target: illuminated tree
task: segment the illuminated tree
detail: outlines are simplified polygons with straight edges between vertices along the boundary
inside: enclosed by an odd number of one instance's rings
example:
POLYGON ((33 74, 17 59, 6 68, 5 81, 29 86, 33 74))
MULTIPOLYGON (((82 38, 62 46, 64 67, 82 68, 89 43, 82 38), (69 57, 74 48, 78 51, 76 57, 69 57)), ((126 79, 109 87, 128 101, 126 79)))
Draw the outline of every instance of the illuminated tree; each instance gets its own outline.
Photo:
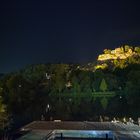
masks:
POLYGON ((107 90, 107 84, 104 78, 103 78, 100 85, 100 90, 104 92, 107 90))
POLYGON ((109 49, 105 49, 104 52, 104 54, 111 54, 111 50, 109 49))
POLYGON ((130 48, 130 46, 126 45, 124 47, 124 51, 127 52, 128 52, 128 51, 130 48))
POLYGON ((135 47, 135 52, 136 52, 140 54, 140 47, 135 47))
POLYGON ((97 91, 101 90, 100 89, 100 84, 103 78, 104 78, 104 74, 102 70, 100 69, 99 69, 95 71, 94 74, 94 84, 92 84, 92 88, 97 91))

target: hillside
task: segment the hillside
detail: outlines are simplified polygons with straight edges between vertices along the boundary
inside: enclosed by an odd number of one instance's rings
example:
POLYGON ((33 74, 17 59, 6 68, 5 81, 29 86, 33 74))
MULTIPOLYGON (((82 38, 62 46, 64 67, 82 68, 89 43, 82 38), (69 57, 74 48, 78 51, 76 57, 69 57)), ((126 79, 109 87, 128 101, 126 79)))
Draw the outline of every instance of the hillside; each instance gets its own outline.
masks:
POLYGON ((117 48, 113 49, 115 50, 110 50, 106 49, 104 50, 104 54, 99 55, 98 57, 98 61, 103 61, 110 60, 121 59, 119 60, 124 59, 126 59, 130 57, 140 57, 140 48, 138 47, 131 47, 127 45, 117 48))
POLYGON ((100 69, 109 68, 113 69, 117 67, 122 68, 124 68, 130 64, 140 64, 140 47, 132 47, 127 45, 123 45, 125 46, 122 46, 118 48, 116 48, 113 50, 106 49, 103 51, 104 53, 99 55, 97 59, 97 66, 96 64, 95 69, 102 68, 100 69))
MULTIPOLYGON (((46 120, 58 119, 65 120, 98 120, 99 116, 102 115, 111 117, 116 116, 120 117, 125 116, 129 116, 130 112, 134 117, 139 117, 140 111, 140 70, 140 48, 138 47, 123 46, 114 50, 104 50, 104 54, 99 55, 97 62, 93 63, 94 62, 83 65, 67 64, 44 64, 32 65, 25 68, 17 72, 8 74, 3 76, 0 80, 0 94, 1 98, 0 107, 5 106, 5 111, 0 111, 0 115, 8 113, 8 115, 12 114, 14 122, 23 124, 30 121, 39 120, 43 115, 46 120), (19 118, 18 122, 16 118, 19 118)), ((0 118, 3 122, 4 118, 0 118)))

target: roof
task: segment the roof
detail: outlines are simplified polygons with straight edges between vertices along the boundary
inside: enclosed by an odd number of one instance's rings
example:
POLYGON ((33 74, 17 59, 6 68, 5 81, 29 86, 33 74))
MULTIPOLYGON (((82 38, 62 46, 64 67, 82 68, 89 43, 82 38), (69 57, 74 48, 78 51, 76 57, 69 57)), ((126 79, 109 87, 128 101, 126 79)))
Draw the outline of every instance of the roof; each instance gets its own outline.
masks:
POLYGON ((40 135, 40 134, 47 135, 51 132, 53 132, 57 130, 64 131, 74 130, 74 134, 75 133, 81 132, 78 130, 85 131, 92 131, 96 133, 100 131, 102 132, 107 131, 111 132, 115 137, 121 140, 121 139, 126 140, 135 140, 140 139, 140 128, 138 125, 132 124, 127 125, 122 123, 103 122, 90 122, 86 121, 82 122, 62 121, 35 121, 23 127, 22 130, 31 130, 30 132, 34 133, 40 135))

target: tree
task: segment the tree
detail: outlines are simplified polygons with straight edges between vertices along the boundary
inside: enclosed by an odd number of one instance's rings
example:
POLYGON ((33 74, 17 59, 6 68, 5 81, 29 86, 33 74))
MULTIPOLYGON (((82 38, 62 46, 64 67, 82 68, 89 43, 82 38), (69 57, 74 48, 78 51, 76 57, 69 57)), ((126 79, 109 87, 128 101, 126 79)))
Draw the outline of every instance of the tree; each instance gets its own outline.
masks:
POLYGON ((94 74, 94 81, 92 85, 92 88, 97 91, 101 90, 100 89, 100 84, 103 78, 104 78, 104 74, 102 70, 100 69, 99 69, 95 71, 94 74))
POLYGON ((111 54, 111 50, 109 49, 105 49, 104 52, 104 54, 111 54))
POLYGON ((0 95, 0 128, 2 128, 5 129, 3 128, 7 125, 8 119, 8 115, 6 110, 6 106, 2 103, 2 98, 0 95))
POLYGON ((48 70, 48 66, 43 64, 38 64, 40 65, 32 65, 28 67, 27 67, 20 72, 20 73, 25 79, 33 82, 37 82, 42 80, 42 79, 46 78, 45 75, 48 70))
POLYGON ((125 89, 125 93, 129 107, 130 107, 130 111, 133 111, 133 114, 138 115, 139 115, 140 111, 140 101, 139 103, 140 99, 140 85, 139 87, 140 83, 140 71, 138 70, 133 70, 131 71, 130 71, 128 75, 128 79, 126 83, 125 89))
POLYGON ((136 51, 139 55, 140 53, 140 47, 135 47, 135 53, 136 51))
POLYGON ((66 64, 55 64, 51 66, 51 72, 53 76, 52 75, 53 85, 53 90, 58 92, 58 93, 62 92, 62 91, 65 87, 65 85, 67 81, 66 82, 67 78, 67 74, 69 70, 69 66, 66 64))
POLYGON ((104 78, 103 78, 100 85, 100 90, 104 92, 107 90, 107 84, 104 78))
POLYGON ((108 104, 108 101, 105 97, 101 99, 101 104, 104 110, 106 109, 108 104))
POLYGON ((126 45, 124 45, 124 51, 127 52, 128 52, 128 51, 130 48, 130 46, 126 45))
POLYGON ((85 71, 81 71, 79 75, 79 80, 80 80, 79 84, 80 82, 81 91, 85 93, 91 93, 92 89, 91 88, 91 80, 90 76, 91 76, 90 72, 85 71))
POLYGON ((114 74, 108 73, 106 73, 105 76, 106 81, 108 90, 111 91, 117 90, 118 88, 118 83, 117 78, 114 74))

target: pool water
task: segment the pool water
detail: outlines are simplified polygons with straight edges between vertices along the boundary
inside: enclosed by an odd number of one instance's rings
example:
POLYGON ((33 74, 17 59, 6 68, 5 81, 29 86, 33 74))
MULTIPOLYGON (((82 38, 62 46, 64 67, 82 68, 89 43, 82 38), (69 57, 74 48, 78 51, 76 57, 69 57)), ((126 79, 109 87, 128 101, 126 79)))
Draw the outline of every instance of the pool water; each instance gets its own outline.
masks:
POLYGON ((91 130, 52 130, 54 131, 47 132, 43 131, 45 132, 39 131, 32 131, 28 133, 17 140, 72 140, 76 139, 81 140, 89 139, 96 140, 96 139, 101 140, 113 140, 114 138, 112 131, 99 131, 95 130, 97 131, 91 130))

